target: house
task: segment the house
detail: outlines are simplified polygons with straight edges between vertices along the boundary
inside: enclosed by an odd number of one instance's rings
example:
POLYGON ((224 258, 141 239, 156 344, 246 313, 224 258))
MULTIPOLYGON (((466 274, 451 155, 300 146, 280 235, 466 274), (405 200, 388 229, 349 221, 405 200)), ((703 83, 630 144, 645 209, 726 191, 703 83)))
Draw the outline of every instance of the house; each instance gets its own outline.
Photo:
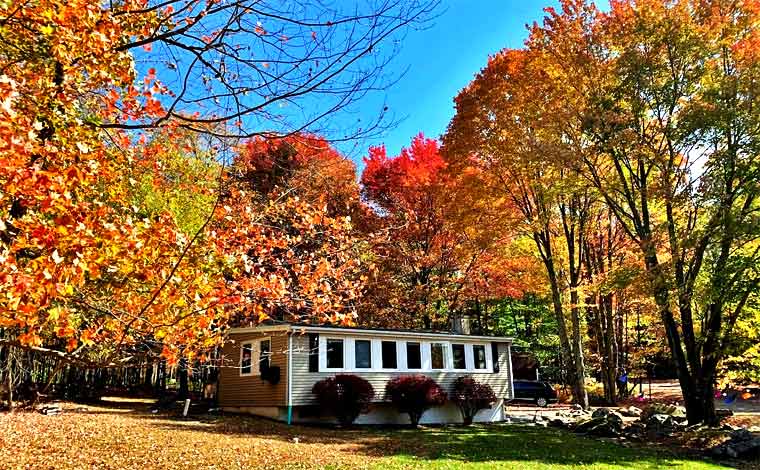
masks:
MULTIPOLYGON (((369 413, 360 416, 356 423, 408 423, 408 417, 398 413, 384 398, 385 384, 393 377, 405 374, 422 374, 432 377, 447 393, 457 377, 468 375, 491 386, 499 400, 492 408, 479 412, 475 419, 478 423, 504 420, 503 403, 512 398, 511 338, 450 333, 287 324, 231 329, 230 339, 222 350, 227 366, 220 368, 218 398, 220 407, 226 411, 250 413, 288 422, 324 422, 329 419, 316 404, 312 389, 315 382, 339 373, 351 373, 365 378, 375 388, 375 400, 369 413)), ((423 415, 422 423, 461 423, 460 413, 453 404, 448 403, 442 407, 431 409, 423 415)))

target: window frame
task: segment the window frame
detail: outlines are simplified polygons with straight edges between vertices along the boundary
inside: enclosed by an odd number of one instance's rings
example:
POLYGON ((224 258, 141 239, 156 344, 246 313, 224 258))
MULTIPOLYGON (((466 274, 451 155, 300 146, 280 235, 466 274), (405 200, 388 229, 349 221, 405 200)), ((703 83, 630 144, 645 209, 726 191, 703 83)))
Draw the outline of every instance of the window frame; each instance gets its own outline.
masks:
POLYGON ((248 340, 240 343, 239 373, 239 375, 242 377, 254 376, 254 366, 253 368, 254 360, 253 361, 254 353, 254 346, 255 340, 248 340), (250 355, 248 367, 251 370, 248 372, 243 372, 244 368, 243 363, 243 359, 244 353, 246 346, 250 346, 250 355))
POLYGON ((268 350, 266 354, 267 363, 267 367, 272 367, 272 341, 270 336, 265 338, 261 338, 258 342, 258 350, 259 354, 256 363, 258 367, 258 371, 260 375, 261 368, 262 356, 263 348, 261 347, 263 342, 268 342, 269 346, 268 350))
POLYGON ((407 371, 421 371, 425 370, 424 364, 423 353, 423 349, 424 342, 419 340, 415 341, 404 341, 404 361, 405 359, 404 368, 407 371), (410 343, 416 345, 419 358, 419 367, 415 368, 411 368, 409 365, 409 347, 410 343))
MULTIPOLYGON (((451 361, 450 366, 453 371, 467 371, 470 369, 468 366, 467 356, 468 344, 463 342, 450 342, 451 357, 451 361), (462 346, 462 358, 463 367, 456 367, 456 361, 454 353, 455 346, 462 346)), ((475 345, 469 345, 471 347, 475 345)))
POLYGON ((249 339, 240 342, 239 375, 242 377, 260 376, 261 343, 267 341, 269 342, 268 362, 271 368, 272 362, 272 340, 271 336, 249 339), (247 373, 243 373, 243 353, 246 346, 250 346, 251 350, 250 367, 251 371, 247 373))
POLYGON ((431 371, 449 371, 450 369, 449 359, 450 353, 446 353, 452 349, 448 347, 448 342, 440 341, 431 341, 429 346, 430 350, 430 360, 429 367, 431 371), (438 368, 433 366, 433 345, 441 345, 442 367, 438 368))
POLYGON ((401 371, 405 369, 401 367, 401 364, 399 360, 399 341, 379 338, 379 342, 380 354, 378 368, 382 371, 401 371), (384 343, 391 343, 394 345, 395 367, 384 367, 384 355, 383 347, 384 343))
POLYGON ((374 364, 373 343, 372 339, 358 338, 353 338, 353 359, 354 357, 353 369, 357 371, 372 371, 374 364), (369 367, 359 367, 356 362, 356 355, 357 347, 356 349, 357 342, 364 342, 368 343, 369 347, 368 354, 369 352, 369 367))
POLYGON ((343 371, 348 370, 347 366, 348 362, 347 359, 348 353, 347 355, 348 348, 346 347, 348 338, 342 337, 326 337, 322 338, 320 335, 320 371, 343 371), (342 345, 342 367, 338 368, 332 368, 328 367, 327 346, 329 341, 341 341, 342 345))
POLYGON ((484 372, 489 370, 493 368, 493 360, 492 358, 489 365, 489 360, 488 347, 484 344, 477 343, 473 343, 471 346, 472 350, 473 370, 480 372, 484 372), (483 348, 483 368, 477 368, 477 356, 475 352, 475 347, 479 347, 483 348))

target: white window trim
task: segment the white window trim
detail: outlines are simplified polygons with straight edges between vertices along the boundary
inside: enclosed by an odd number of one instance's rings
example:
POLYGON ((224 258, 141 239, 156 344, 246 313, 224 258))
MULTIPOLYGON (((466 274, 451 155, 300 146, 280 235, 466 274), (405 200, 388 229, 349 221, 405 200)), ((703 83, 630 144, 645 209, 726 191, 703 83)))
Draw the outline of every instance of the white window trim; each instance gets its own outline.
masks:
POLYGON ((269 361, 271 366, 272 348, 272 344, 271 337, 262 337, 260 338, 243 341, 240 344, 239 372, 241 377, 260 376, 260 369, 259 365, 261 357, 261 342, 265 341, 269 341, 270 347, 269 361), (251 345, 251 373, 243 373, 243 350, 246 345, 251 345))
POLYGON ((489 345, 477 343, 472 343, 469 348, 468 348, 471 354, 470 356, 472 361, 471 368, 475 371, 479 373, 493 373, 493 365, 492 350, 489 345), (475 361, 474 346, 484 346, 485 360, 485 369, 477 369, 475 366, 475 361))
POLYGON ((254 369, 253 365, 254 363, 253 359, 254 355, 254 345, 255 341, 251 340, 245 341, 240 343, 239 371, 240 376, 243 377, 252 376, 254 369), (250 366, 251 372, 247 373, 243 373, 243 353, 246 346, 250 345, 251 349, 251 357, 250 366))
MULTIPOLYGON (((343 363, 348 366, 348 370, 353 370, 361 372, 373 371, 374 369, 376 358, 376 354, 374 346, 374 342, 372 339, 364 338, 351 338, 350 345, 351 343, 351 354, 348 355, 352 358, 350 363, 343 363), (366 341, 370 343, 370 368, 360 368, 356 367, 356 354, 355 347, 356 341, 366 341)), ((344 347, 347 345, 344 343, 344 347)))
POLYGON ((271 337, 265 337, 258 340, 259 348, 259 354, 256 362, 257 368, 256 366, 257 375, 260 375, 260 371, 261 351, 261 343, 265 341, 269 341, 269 349, 268 356, 269 366, 271 367, 273 352, 272 350, 273 348, 271 337))
POLYGON ((467 360, 468 356, 468 349, 470 352, 470 357, 472 354, 472 346, 464 342, 460 342, 449 342, 450 356, 451 361, 449 365, 452 371, 458 371, 456 372, 468 371, 474 368, 470 366, 467 360), (454 368, 454 358, 453 349, 454 345, 463 345, 463 350, 465 362, 465 368, 454 368))
POLYGON ((401 342, 399 340, 385 339, 379 339, 377 340, 372 340, 377 342, 378 346, 379 354, 377 364, 377 370, 383 372, 402 372, 406 370, 403 368, 401 366, 400 350, 401 350, 399 343, 401 342), (396 361, 396 368, 384 368, 382 362, 382 342, 391 342, 395 343, 396 361))
POLYGON ((430 359, 428 364, 430 372, 446 372, 451 370, 451 351, 450 344, 446 341, 430 341, 428 346, 428 350, 430 355, 430 359), (443 368, 433 368, 432 361, 432 344, 441 344, 443 347, 443 368))
MULTIPOLYGON (((349 364, 349 358, 348 349, 349 351, 348 343, 351 342, 351 350, 353 353, 353 342, 354 338, 338 336, 326 336, 320 335, 319 340, 319 372, 342 372, 354 370, 347 367, 349 364), (327 368, 327 339, 332 340, 339 340, 343 342, 343 368, 327 368)), ((351 357, 351 364, 353 364, 353 357, 351 357)), ((359 369, 363 371, 368 369, 359 369)))
POLYGON ((343 336, 334 335, 330 336, 319 335, 319 353, 318 368, 319 372, 332 373, 348 372, 355 373, 440 373, 475 374, 493 374, 493 361, 490 343, 478 341, 443 340, 410 338, 396 339, 343 336), (327 368, 327 340, 343 340, 343 368, 327 368), (355 344, 356 340, 367 340, 371 342, 371 368, 355 368, 355 344), (396 345, 397 367, 391 369, 382 367, 382 341, 394 341, 396 345), (407 363, 406 352, 406 346, 408 342, 420 344, 421 364, 421 369, 409 369, 407 363), (453 351, 452 344, 465 344, 466 369, 453 369, 453 351), (432 369, 431 346, 435 343, 444 345, 444 369, 432 369), (486 369, 475 369, 473 345, 480 345, 484 347, 486 358, 486 369))
POLYGON ((403 348, 399 349, 399 354, 403 357, 403 362, 399 360, 399 363, 405 371, 414 372, 421 372, 429 369, 429 363, 426 368, 424 349, 424 341, 418 340, 402 340, 401 343, 403 343, 403 348), (419 345, 420 349, 420 368, 413 369, 409 369, 408 364, 408 343, 415 343, 419 345), (400 351, 402 349, 403 349, 403 353, 400 351))

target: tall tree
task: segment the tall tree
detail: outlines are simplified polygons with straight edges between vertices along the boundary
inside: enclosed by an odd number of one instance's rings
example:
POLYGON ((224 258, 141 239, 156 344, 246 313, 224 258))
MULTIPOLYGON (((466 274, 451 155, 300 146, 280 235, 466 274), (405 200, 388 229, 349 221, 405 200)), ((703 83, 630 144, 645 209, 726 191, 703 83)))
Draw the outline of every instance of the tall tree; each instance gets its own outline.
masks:
POLYGON ((555 106, 543 91, 542 73, 535 56, 528 51, 508 50, 490 58, 488 66, 456 98, 457 112, 444 138, 444 151, 451 168, 457 171, 478 173, 480 177, 476 184, 490 188, 492 204, 501 206, 505 216, 516 221, 515 228, 534 241, 537 255, 543 264, 559 329, 560 343, 565 361, 569 366, 575 400, 584 407, 588 406, 583 349, 582 304, 579 292, 582 282, 584 245, 592 196, 582 183, 557 164, 560 154, 574 150, 564 139, 560 124, 544 115, 555 106))
POLYGON ((718 366, 734 326, 757 289, 758 132, 756 31, 758 11, 753 2, 613 1, 611 11, 603 15, 581 1, 565 1, 561 12, 550 11, 543 27, 534 27, 529 47, 542 52, 554 70, 555 95, 563 98, 569 122, 581 123, 588 151, 569 155, 567 162, 596 187, 620 224, 639 248, 639 257, 648 272, 651 289, 678 373, 690 423, 717 423, 712 396, 718 366))

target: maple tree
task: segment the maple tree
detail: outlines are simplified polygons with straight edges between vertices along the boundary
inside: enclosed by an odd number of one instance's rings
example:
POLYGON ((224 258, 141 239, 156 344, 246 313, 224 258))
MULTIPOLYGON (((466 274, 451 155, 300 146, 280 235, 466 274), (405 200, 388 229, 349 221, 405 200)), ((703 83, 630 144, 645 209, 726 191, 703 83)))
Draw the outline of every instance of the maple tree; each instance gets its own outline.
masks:
MULTIPOLYGON (((278 10, 252 2, 221 3, 186 1, 151 3, 140 0, 107 5, 86 0, 67 2, 45 0, 20 3, 0 2, 0 115, 0 284, 5 294, 0 302, 1 353, 20 347, 83 367, 110 367, 161 356, 169 361, 203 359, 205 352, 221 343, 227 326, 244 321, 258 321, 282 309, 302 319, 350 321, 356 289, 362 284, 351 258, 350 223, 338 207, 329 215, 323 206, 281 194, 266 200, 251 198, 250 184, 226 167, 236 154, 236 147, 221 137, 233 135, 278 135, 310 126, 351 103, 370 88, 379 88, 377 65, 360 70, 365 58, 378 43, 425 16, 434 3, 376 4, 377 10, 346 13, 318 5, 278 10), (272 109, 285 100, 293 104, 324 93, 321 110, 304 118, 274 114, 272 109), (235 44, 244 37, 255 38, 259 53, 252 55, 235 44), (300 68, 282 54, 300 52, 300 68), (220 102, 237 99, 235 113, 220 102), (263 117, 270 117, 270 130, 264 131, 263 117), (298 44, 294 32, 309 40, 298 44), (261 88, 251 87, 251 80, 262 82, 261 88), (321 61, 307 71, 309 61, 321 61), (256 16, 269 24, 256 25, 256 16), (142 68, 146 60, 156 67, 142 68)), ((341 159, 336 172, 343 179, 350 170, 341 159)))
POLYGON ((288 191, 287 187, 275 187, 264 200, 255 192, 257 172, 252 173, 248 156, 240 155, 231 166, 222 202, 225 215, 213 223, 214 230, 222 234, 216 244, 226 258, 232 258, 237 261, 224 269, 224 277, 234 281, 232 289, 242 298, 245 311, 252 313, 254 322, 269 318, 321 323, 328 322, 351 324, 355 318, 354 308, 364 281, 362 259, 357 255, 358 245, 349 216, 330 216, 323 201, 318 205, 310 204, 288 191))
POLYGON ((246 141, 238 150, 238 164, 246 168, 240 168, 253 189, 266 197, 276 188, 281 191, 287 191, 314 205, 325 205, 330 215, 351 216, 359 220, 362 212, 359 186, 356 180, 356 168, 354 163, 341 154, 322 137, 299 133, 282 138, 256 138, 246 141))
POLYGON ((480 258, 485 255, 492 239, 483 240, 483 231, 473 230, 460 213, 462 207, 457 201, 455 180, 446 170, 446 165, 439 151, 439 143, 420 134, 413 139, 410 147, 402 149, 398 156, 389 159, 383 146, 370 148, 361 180, 363 197, 379 216, 371 248, 379 273, 370 289, 368 304, 389 313, 376 316, 376 322, 389 321, 396 326, 449 328, 450 313, 460 311, 465 307, 463 293, 472 273, 478 268, 480 258))
MULTIPOLYGON (((137 161, 128 135, 115 133, 109 146, 95 128, 83 122, 98 114, 96 92, 122 85, 130 88, 135 77, 131 55, 111 49, 123 34, 137 36, 144 24, 125 21, 89 2, 73 2, 62 5, 52 2, 40 2, 20 8, 3 4, 3 104, 2 206, 2 283, 5 294, 0 309, 0 320, 7 343, 40 348, 44 338, 54 351, 69 351, 64 357, 76 360, 81 349, 106 341, 116 345, 130 344, 143 327, 140 317, 148 310, 156 311, 156 323, 164 325, 163 335, 179 335, 182 328, 171 321, 180 287, 164 276, 178 267, 182 260, 201 257, 165 212, 152 219, 139 216, 125 196, 135 180, 130 180, 130 169, 146 162, 137 161)), ((208 279, 201 266, 188 277, 200 286, 199 295, 209 294, 218 282, 208 279)), ((107 354, 98 359, 109 363, 115 358, 107 354)), ((146 79, 146 90, 152 80, 146 79)))

